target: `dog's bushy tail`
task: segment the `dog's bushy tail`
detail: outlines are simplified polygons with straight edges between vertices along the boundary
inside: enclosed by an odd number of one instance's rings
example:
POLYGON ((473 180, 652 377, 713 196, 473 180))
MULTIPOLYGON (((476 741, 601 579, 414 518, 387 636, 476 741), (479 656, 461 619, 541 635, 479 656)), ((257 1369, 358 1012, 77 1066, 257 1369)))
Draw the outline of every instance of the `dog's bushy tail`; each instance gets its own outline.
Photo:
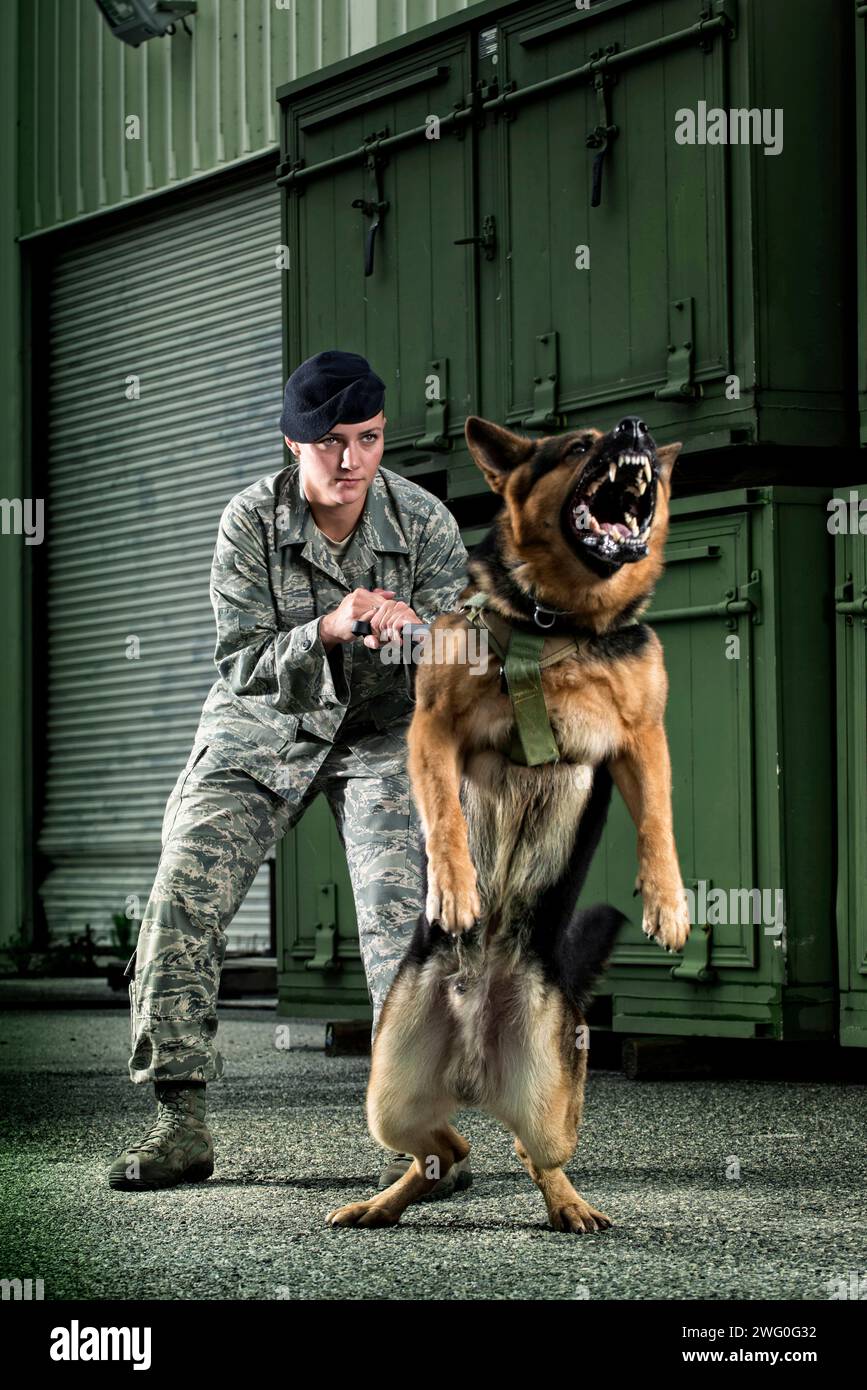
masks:
POLYGON ((618 933, 628 918, 615 907, 604 904, 597 904, 586 908, 576 910, 567 928, 558 937, 555 950, 557 971, 561 987, 572 1003, 583 1012, 589 1005, 595 984, 604 971, 614 947, 618 933))

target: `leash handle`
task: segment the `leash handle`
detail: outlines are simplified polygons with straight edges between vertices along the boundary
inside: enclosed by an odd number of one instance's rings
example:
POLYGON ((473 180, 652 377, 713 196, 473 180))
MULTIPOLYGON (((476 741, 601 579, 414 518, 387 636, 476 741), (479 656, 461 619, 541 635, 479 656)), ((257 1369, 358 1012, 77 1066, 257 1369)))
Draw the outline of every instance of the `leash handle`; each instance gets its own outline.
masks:
MULTIPOLYGON (((408 632, 413 640, 426 636, 430 629, 428 624, 419 623, 405 624, 401 631, 401 637, 404 632, 408 632)), ((372 628, 370 622, 366 620, 352 620, 351 629, 354 635, 363 637, 372 633, 372 628)))

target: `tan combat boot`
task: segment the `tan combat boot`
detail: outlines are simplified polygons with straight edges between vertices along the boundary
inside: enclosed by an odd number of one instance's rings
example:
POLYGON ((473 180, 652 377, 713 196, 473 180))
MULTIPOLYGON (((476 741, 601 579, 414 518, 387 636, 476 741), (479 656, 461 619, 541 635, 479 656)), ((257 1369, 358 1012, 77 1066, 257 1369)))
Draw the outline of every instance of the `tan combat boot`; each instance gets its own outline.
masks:
MULTIPOLYGON (((472 1184, 472 1173, 470 1167, 470 1153, 465 1158, 454 1164, 429 1192, 416 1199, 421 1201, 441 1200, 466 1189, 472 1184)), ((384 1190, 402 1177, 414 1163, 413 1156, 403 1153, 393 1153, 390 1162, 381 1170, 378 1181, 378 1190, 384 1190)))
POLYGON ((150 1190, 177 1185, 182 1182, 198 1182, 210 1177, 214 1168, 214 1150, 212 1136, 205 1123, 206 1104, 204 1083, 178 1082, 156 1082, 157 1119, 142 1140, 126 1149, 114 1162, 109 1171, 109 1184, 113 1189, 132 1190, 150 1190))

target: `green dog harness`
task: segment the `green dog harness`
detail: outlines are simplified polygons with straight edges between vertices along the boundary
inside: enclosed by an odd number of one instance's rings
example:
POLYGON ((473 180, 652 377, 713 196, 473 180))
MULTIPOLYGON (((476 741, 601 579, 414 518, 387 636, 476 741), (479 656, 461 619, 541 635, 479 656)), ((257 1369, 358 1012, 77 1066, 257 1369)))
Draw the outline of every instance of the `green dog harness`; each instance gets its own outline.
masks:
POLYGON ((512 705, 514 724, 508 756, 515 763, 531 766, 559 762, 560 753, 550 722, 541 679, 542 669, 579 652, 579 644, 576 638, 560 639, 520 631, 493 609, 487 614, 488 593, 478 592, 462 605, 470 625, 488 632, 489 641, 501 663, 501 675, 505 681, 512 705))

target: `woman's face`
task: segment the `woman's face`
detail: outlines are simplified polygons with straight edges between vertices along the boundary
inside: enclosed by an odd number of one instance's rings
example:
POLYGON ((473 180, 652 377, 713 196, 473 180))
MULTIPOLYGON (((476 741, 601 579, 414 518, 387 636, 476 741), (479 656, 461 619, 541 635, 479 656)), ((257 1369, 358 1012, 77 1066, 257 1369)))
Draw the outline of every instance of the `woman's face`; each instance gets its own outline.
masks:
POLYGON ((304 491, 308 499, 324 505, 346 504, 363 498, 376 472, 383 454, 385 417, 381 410, 375 417, 360 423, 335 425, 330 432, 312 443, 286 441, 300 463, 301 475, 304 491))

